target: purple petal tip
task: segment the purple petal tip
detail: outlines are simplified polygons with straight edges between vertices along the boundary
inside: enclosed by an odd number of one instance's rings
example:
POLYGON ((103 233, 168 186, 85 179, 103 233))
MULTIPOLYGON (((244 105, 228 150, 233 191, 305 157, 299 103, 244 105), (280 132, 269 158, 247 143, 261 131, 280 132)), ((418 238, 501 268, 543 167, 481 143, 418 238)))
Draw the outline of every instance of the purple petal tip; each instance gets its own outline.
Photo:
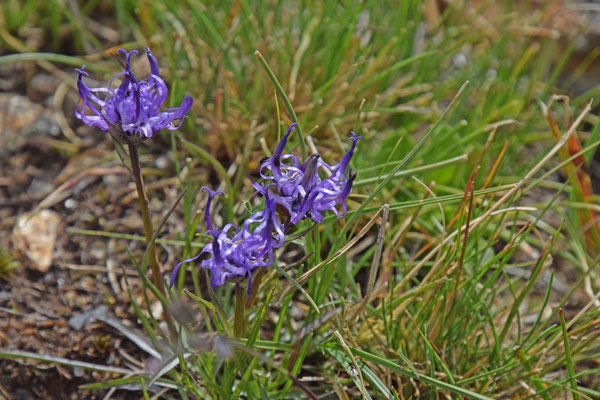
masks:
POLYGON ((75 71, 76 71, 81 75, 79 76, 83 75, 88 76, 90 75, 85 71, 85 65, 81 65, 83 66, 79 69, 80 68, 76 68, 75 71))

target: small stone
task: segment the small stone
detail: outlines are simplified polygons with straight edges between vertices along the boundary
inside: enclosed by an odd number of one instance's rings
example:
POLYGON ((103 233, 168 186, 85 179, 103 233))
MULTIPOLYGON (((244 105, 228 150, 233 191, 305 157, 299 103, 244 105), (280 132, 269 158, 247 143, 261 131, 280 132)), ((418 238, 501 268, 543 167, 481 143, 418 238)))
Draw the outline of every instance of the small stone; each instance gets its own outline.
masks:
POLYGON ((90 247, 88 251, 89 251, 90 256, 91 256, 97 260, 104 260, 106 257, 106 243, 100 240, 95 240, 97 241, 92 242, 90 247))
POLYGON ((68 198, 64 203, 65 208, 69 209, 73 209, 77 207, 77 205, 78 205, 76 201, 70 198, 68 198))
POLYGON ((13 242, 17 250, 23 253, 32 261, 35 268, 42 273, 48 272, 52 263, 52 256, 61 220, 58 214, 49 210, 44 210, 33 215, 29 214, 24 214, 19 217, 13 231, 13 242))
POLYGON ((54 94, 61 81, 58 77, 52 74, 46 73, 37 73, 29 82, 29 86, 30 92, 28 92, 30 95, 34 95, 35 98, 46 98, 54 94))
POLYGON ((498 74, 496 69, 490 68, 486 73, 486 79, 490 80, 494 80, 496 79, 498 74))
POLYGON ((51 109, 43 107, 33 102, 27 97, 19 95, 16 93, 0 93, 0 131, 0 154, 10 154, 15 153, 26 144, 29 138, 39 134, 45 135, 50 134, 56 135, 60 132, 55 120, 51 109))
POLYGON ((38 178, 34 178, 31 183, 27 191, 28 195, 35 199, 41 199, 51 193, 55 186, 50 182, 38 178))
POLYGON ((465 55, 462 53, 458 53, 456 54, 455 54, 452 60, 454 65, 458 68, 463 68, 465 67, 467 63, 467 59, 465 55))
POLYGON ((169 165, 169 161, 167 157, 165 156, 161 156, 157 158, 156 157, 155 164, 159 169, 166 169, 169 165))

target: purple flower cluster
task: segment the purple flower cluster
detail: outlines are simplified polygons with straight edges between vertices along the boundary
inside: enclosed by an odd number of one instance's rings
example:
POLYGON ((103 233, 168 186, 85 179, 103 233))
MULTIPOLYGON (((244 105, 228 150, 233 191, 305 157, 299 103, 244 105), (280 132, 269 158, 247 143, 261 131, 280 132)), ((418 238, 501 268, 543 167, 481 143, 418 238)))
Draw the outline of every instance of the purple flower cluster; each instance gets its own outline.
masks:
POLYGON ((201 267, 210 269, 213 289, 224 284, 226 279, 248 276, 248 296, 251 292, 252 284, 252 271, 258 267, 269 266, 273 261, 273 250, 283 246, 285 239, 284 228, 276 216, 277 205, 284 211, 292 225, 305 218, 309 218, 319 223, 323 221, 323 212, 331 209, 339 218, 346 214, 346 199, 351 192, 353 182, 356 176, 348 166, 359 138, 352 131, 352 146, 338 164, 333 166, 321 161, 319 154, 314 154, 301 164, 295 156, 283 153, 287 141, 296 124, 292 124, 278 145, 273 156, 264 161, 260 167, 260 175, 269 185, 252 184, 256 191, 265 198, 264 210, 255 213, 245 220, 240 229, 232 224, 227 224, 221 229, 215 228, 210 218, 210 208, 213 198, 222 192, 215 192, 203 186, 209 195, 205 211, 205 217, 209 233, 212 237, 212 243, 207 244, 197 256, 178 263, 172 273, 170 283, 172 287, 180 265, 195 260, 206 254, 209 257, 201 262, 201 267), (322 169, 330 175, 323 180, 318 174, 322 169), (278 193, 271 193, 270 188, 275 188, 278 193), (341 206, 341 213, 336 207, 341 206))
POLYGON ((276 220, 275 204, 272 199, 267 187, 255 183, 254 188, 265 197, 265 209, 255 213, 245 220, 240 230, 234 224, 227 224, 221 229, 214 226, 210 218, 210 208, 213 198, 219 194, 224 194, 220 191, 213 191, 206 187, 201 188, 209 193, 209 197, 205 209, 205 217, 208 228, 207 232, 213 237, 212 243, 207 244, 197 256, 178 263, 172 273, 170 283, 171 287, 181 264, 195 260, 205 254, 209 254, 211 256, 201 262, 201 267, 211 270, 212 285, 213 289, 224 284, 225 280, 247 275, 249 279, 248 294, 250 294, 252 285, 252 271, 258 267, 271 265, 273 258, 273 249, 281 247, 284 243, 284 235, 283 226, 276 220))
POLYGON ((130 59, 132 55, 137 55, 136 49, 130 52, 120 49, 116 52, 125 54, 125 71, 119 73, 113 77, 107 88, 90 88, 83 83, 83 75, 88 76, 84 66, 80 69, 76 69, 79 73, 77 85, 80 97, 74 115, 88 125, 107 131, 116 128, 117 132, 142 139, 150 138, 160 130, 166 128, 170 130, 178 129, 191 107, 193 99, 187 94, 178 108, 166 109, 162 113, 160 110, 168 94, 168 90, 164 81, 160 78, 157 60, 148 47, 146 49, 150 67, 150 75, 139 82, 131 70, 130 59), (112 87, 114 80, 122 76, 121 84, 113 90, 112 87), (86 108, 90 110, 93 114, 85 114, 86 108), (173 124, 175 120, 180 120, 178 125, 173 124))
POLYGON ((311 154, 301 165, 295 156, 291 154, 282 154, 289 136, 296 124, 292 124, 278 145, 273 156, 263 162, 260 168, 260 174, 263 179, 274 182, 279 193, 273 196, 275 203, 282 206, 289 213, 291 223, 296 224, 307 216, 319 223, 323 221, 323 212, 330 209, 338 218, 346 215, 346 199, 351 192, 353 182, 356 176, 349 167, 349 163, 353 155, 357 141, 362 137, 357 137, 355 133, 351 132, 352 146, 337 165, 331 166, 321 160, 318 153, 311 154), (319 175, 320 168, 326 170, 330 176, 326 179, 321 179, 319 175), (336 207, 341 204, 341 213, 336 207))

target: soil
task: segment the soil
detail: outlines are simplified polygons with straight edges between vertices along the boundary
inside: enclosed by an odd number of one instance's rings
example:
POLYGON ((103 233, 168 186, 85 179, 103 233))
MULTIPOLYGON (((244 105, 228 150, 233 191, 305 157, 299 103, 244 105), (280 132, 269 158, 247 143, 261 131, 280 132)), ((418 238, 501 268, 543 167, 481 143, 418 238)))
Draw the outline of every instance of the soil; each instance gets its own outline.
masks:
MULTIPOLYGON (((28 352, 118 368, 139 369, 145 366, 150 357, 122 333, 104 322, 91 318, 83 322, 76 317, 103 307, 108 309, 106 316, 134 328, 139 328, 136 316, 131 308, 121 266, 127 266, 129 282, 136 296, 140 296, 140 284, 128 258, 126 247, 140 260, 145 246, 140 240, 127 241, 71 232, 72 228, 118 232, 138 235, 143 232, 135 188, 128 173, 114 152, 110 139, 101 132, 82 125, 72 118, 77 93, 71 88, 62 99, 57 99, 58 78, 34 66, 14 64, 0 67, 0 127, 0 313, 0 352, 28 352)), ((109 390, 80 390, 81 385, 105 381, 122 375, 87 370, 19 358, 11 359, 2 357, 0 361, 0 399, 103 399, 109 390)), ((149 168, 147 184, 154 216, 159 219, 163 210, 176 199, 179 187, 175 178, 175 171, 165 171, 166 151, 156 142, 150 156, 141 156, 142 165, 149 168)), ((112 399, 139 398, 139 393, 121 389, 111 395, 112 399)), ((163 266, 173 265, 173 248, 161 252, 163 266)), ((181 229, 181 221, 175 215, 169 222, 174 233, 181 229)))

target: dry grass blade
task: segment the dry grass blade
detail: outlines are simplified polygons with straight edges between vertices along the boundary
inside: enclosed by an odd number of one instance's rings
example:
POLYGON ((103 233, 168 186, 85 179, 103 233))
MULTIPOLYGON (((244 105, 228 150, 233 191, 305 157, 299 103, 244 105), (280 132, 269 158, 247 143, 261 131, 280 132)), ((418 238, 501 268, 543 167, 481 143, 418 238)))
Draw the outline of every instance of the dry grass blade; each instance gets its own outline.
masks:
POLYGON ((375 281, 381 260, 381 255, 385 236, 385 232, 388 226, 389 206, 386 204, 382 206, 382 214, 380 228, 378 232, 376 249, 373 258, 369 274, 369 277, 367 287, 366 298, 370 298, 373 292, 375 281))
MULTIPOLYGON (((427 262, 456 236, 465 229, 465 225, 454 231, 426 255, 400 282, 396 284, 396 288, 401 288, 415 276, 427 262)), ((524 211, 536 211, 536 208, 528 207, 510 207, 505 209, 497 210, 487 215, 482 216, 472 220, 470 226, 473 228, 486 220, 489 216, 500 215, 504 213, 524 211)), ((428 273, 423 279, 421 283, 423 285, 431 281, 438 271, 442 264, 441 262, 436 262, 432 267, 428 273)), ((407 305, 413 300, 409 298, 393 310, 393 317, 396 318, 402 313, 407 305)), ((440 260, 444 259, 440 256, 440 260)))
MULTIPOLYGON (((305 281, 321 269, 337 259, 346 253, 351 248, 365 235, 366 235, 371 228, 376 222, 378 217, 382 214, 385 206, 379 209, 379 210, 361 230, 361 231, 330 257, 318 264, 302 275, 295 281, 300 284, 305 281)), ((280 299, 285 298, 295 286, 290 285, 281 293, 280 299)))
POLYGON ((99 320, 102 321, 111 326, 120 332, 126 337, 133 343, 151 356, 157 359, 162 359, 161 355, 158 351, 154 349, 149 340, 143 335, 139 332, 125 325, 119 320, 115 318, 100 314, 95 317, 99 320))
MULTIPOLYGON (((570 329, 579 319, 587 313, 592 306, 595 306, 596 302, 600 299, 600 291, 594 298, 593 298, 566 324, 566 330, 570 329)), ((550 351, 554 349, 557 342, 563 338, 560 336, 556 336, 546 345, 544 350, 540 356, 535 368, 541 368, 543 362, 545 358, 550 351)))
POLYGON ((385 236, 385 232, 388 226, 389 207, 386 203, 382 208, 382 214, 380 228, 378 232, 375 252, 372 261, 367 284, 367 291, 362 301, 348 312, 347 320, 351 321, 357 317, 362 312, 366 306, 372 299, 374 291, 375 282, 381 261, 381 257, 385 236))
POLYGON ((109 167, 107 168, 92 168, 86 171, 80 173, 70 178, 48 195, 46 196, 32 212, 32 215, 42 209, 51 207, 64 199, 63 193, 68 189, 73 187, 83 179, 89 176, 93 176, 102 177, 115 174, 120 175, 125 175, 129 173, 125 167, 109 167))
POLYGON ((350 349, 345 342, 339 331, 335 330, 334 333, 340 344, 346 353, 351 359, 359 377, 361 385, 360 388, 363 400, 367 398, 367 395, 364 383, 364 381, 361 369, 357 362, 357 361, 350 349))
MULTIPOLYGON (((473 230, 488 218, 495 213, 514 211, 518 208, 511 208, 504 210, 497 210, 500 206, 513 197, 515 193, 543 167, 564 145, 584 119, 591 109, 591 101, 590 101, 570 129, 566 132, 552 149, 524 176, 521 180, 517 182, 499 199, 481 216, 471 221, 470 228, 473 230)), ((461 229, 455 231, 448 236, 425 256, 421 261, 397 286, 400 287, 417 273, 420 268, 438 252, 452 239, 462 231, 466 227, 461 227, 461 229)), ((430 276, 434 269, 427 275, 430 276)))
POLYGON ((27 359, 49 363, 68 366, 75 368, 79 368, 110 373, 125 374, 138 373, 142 371, 134 371, 127 369, 96 364, 74 360, 48 355, 32 353, 31 352, 6 350, 0 352, 0 358, 27 359))

